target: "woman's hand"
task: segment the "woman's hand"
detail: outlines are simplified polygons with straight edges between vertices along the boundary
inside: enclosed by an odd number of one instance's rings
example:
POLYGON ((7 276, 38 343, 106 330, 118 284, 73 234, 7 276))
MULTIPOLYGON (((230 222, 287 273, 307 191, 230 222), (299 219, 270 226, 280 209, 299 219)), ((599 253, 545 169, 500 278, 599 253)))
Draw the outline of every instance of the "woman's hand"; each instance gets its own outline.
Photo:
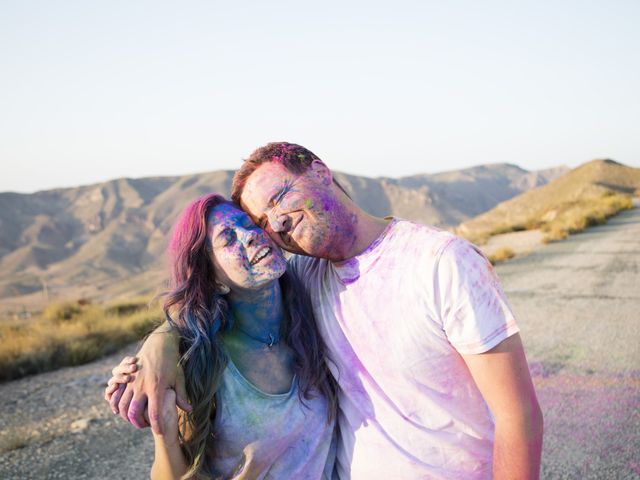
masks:
MULTIPOLYGON (((104 395, 105 400, 108 402, 114 414, 120 414, 120 401, 127 384, 135 379, 135 375, 138 370, 138 357, 124 357, 118 365, 112 369, 112 377, 108 380, 104 395)), ((162 408, 160 413, 159 424, 162 433, 157 435, 160 438, 164 438, 173 440, 178 438, 178 432, 177 430, 178 420, 176 400, 176 392, 172 389, 166 389, 164 393, 161 397, 162 401, 162 408)), ((147 412, 145 410, 145 420, 148 422, 147 412)), ((128 422, 128 418, 124 417, 128 422)))
POLYGON ((176 394, 176 403, 183 411, 191 411, 186 394, 182 368, 177 364, 179 359, 178 345, 179 341, 177 334, 167 331, 166 326, 161 324, 153 334, 149 335, 135 357, 127 357, 112 371, 113 375, 105 391, 105 398, 109 403, 113 412, 138 428, 144 428, 150 426, 155 433, 162 434, 161 417, 164 396, 166 389, 173 389, 176 394))
POLYGON ((119 404, 122 394, 125 390, 126 384, 134 379, 135 373, 138 369, 137 362, 138 358, 129 356, 124 358, 116 367, 112 369, 112 377, 108 380, 104 395, 105 400, 109 403, 114 414, 119 414, 119 404))
POLYGON ((179 356, 179 338, 177 333, 168 331, 166 325, 162 324, 155 332, 148 336, 137 354, 139 361, 139 368, 132 382, 127 385, 122 395, 119 405, 120 415, 138 428, 143 428, 150 425, 155 433, 163 434, 160 419, 165 391, 170 388, 174 389, 176 393, 176 401, 179 407, 186 411, 190 411, 192 407, 188 403, 184 385, 184 379, 182 368, 178 366, 179 356))

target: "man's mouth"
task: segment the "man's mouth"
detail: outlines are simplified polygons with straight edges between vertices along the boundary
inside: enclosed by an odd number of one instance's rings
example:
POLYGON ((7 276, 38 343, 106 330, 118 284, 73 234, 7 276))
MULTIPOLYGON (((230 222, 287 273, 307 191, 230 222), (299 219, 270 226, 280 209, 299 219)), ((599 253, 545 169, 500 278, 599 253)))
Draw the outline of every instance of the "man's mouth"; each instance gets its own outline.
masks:
POLYGON ((259 249, 250 261, 250 263, 252 266, 258 263, 259 262, 268 255, 271 251, 271 247, 267 246, 264 246, 259 249))
POLYGON ((281 232, 281 237, 285 244, 289 245, 293 243, 293 234, 297 227, 300 223, 302 220, 302 216, 301 214, 298 218, 294 220, 289 229, 285 232, 281 232))

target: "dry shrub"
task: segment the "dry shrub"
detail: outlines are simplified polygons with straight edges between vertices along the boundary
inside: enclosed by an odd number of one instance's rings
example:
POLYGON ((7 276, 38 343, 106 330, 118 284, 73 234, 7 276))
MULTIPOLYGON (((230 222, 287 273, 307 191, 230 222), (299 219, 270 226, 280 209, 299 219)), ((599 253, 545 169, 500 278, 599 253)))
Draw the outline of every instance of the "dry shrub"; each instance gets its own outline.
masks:
POLYGON ((526 230, 526 226, 519 224, 500 224, 492 229, 489 234, 491 236, 502 234, 515 232, 522 231, 526 230))
POLYGON ((121 300, 107 304, 105 308, 105 312, 110 315, 116 315, 121 316, 131 314, 148 308, 149 304, 149 300, 145 298, 135 298, 133 299, 121 300))
POLYGON ((567 229, 563 227, 559 226, 552 226, 550 227, 546 225, 542 228, 545 235, 543 238, 543 243, 549 243, 557 241, 563 240, 568 237, 569 233, 567 229))
POLYGON ((489 233, 485 232, 473 231, 456 231, 455 233, 470 242, 477 246, 480 246, 486 244, 490 237, 489 233))
POLYGON ((495 265, 496 263, 500 262, 505 261, 515 256, 515 252, 511 248, 507 247, 501 247, 487 257, 491 263, 495 265))
POLYGON ((607 219, 615 215, 621 211, 633 208, 633 202, 631 196, 610 192, 600 197, 582 200, 577 201, 567 205, 553 220, 546 223, 542 226, 542 231, 546 234, 544 240, 547 243, 564 239, 569 235, 584 231, 587 227, 599 225, 606 223, 607 219))
POLYGON ((128 310, 91 305, 85 305, 76 310, 77 302, 64 302, 49 306, 42 316, 20 325, 15 322, 0 326, 0 381, 5 381, 66 366, 82 364, 116 351, 125 345, 141 338, 163 320, 163 313, 158 305, 122 315, 113 312, 128 310))
POLYGON ((65 301, 52 304, 45 308, 42 315, 43 319, 53 323, 59 323, 71 320, 76 317, 81 313, 83 306, 75 301, 65 301))

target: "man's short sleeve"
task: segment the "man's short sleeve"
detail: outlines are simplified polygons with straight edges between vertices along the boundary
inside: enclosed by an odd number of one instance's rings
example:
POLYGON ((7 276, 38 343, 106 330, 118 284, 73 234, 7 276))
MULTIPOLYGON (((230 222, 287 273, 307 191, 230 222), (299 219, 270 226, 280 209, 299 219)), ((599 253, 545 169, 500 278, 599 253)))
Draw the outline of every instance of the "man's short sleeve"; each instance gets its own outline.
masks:
POLYGON ((513 314, 491 264, 477 248, 463 239, 456 238, 447 245, 441 253, 436 272, 436 293, 438 297, 443 327, 449 341, 460 354, 477 354, 490 350, 505 339, 519 331, 513 314))

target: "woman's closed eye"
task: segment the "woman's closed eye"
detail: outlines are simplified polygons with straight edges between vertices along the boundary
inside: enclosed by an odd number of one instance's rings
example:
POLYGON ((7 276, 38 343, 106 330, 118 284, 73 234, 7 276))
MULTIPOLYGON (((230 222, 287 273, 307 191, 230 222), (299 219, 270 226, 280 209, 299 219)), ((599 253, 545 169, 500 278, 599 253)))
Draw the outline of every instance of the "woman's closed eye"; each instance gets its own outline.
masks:
POLYGON ((231 229, 227 228, 218 234, 216 238, 216 244, 220 246, 229 246, 235 241, 236 237, 235 232, 231 229))

